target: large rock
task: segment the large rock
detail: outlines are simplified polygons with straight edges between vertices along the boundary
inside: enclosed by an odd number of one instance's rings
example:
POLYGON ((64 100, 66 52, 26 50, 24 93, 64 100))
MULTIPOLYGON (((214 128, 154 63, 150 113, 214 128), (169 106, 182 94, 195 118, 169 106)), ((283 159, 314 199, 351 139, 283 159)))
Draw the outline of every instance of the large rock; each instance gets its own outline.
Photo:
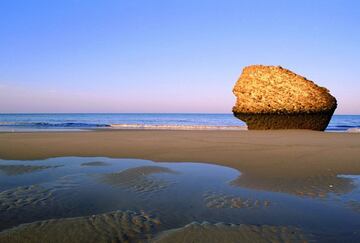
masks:
POLYGON ((329 92, 326 88, 320 87, 313 82, 288 70, 278 66, 274 66, 253 65, 244 68, 240 77, 234 87, 233 92, 237 98, 236 104, 233 108, 233 112, 236 117, 247 123, 249 129, 298 129, 325 130, 337 106, 336 100, 329 92))

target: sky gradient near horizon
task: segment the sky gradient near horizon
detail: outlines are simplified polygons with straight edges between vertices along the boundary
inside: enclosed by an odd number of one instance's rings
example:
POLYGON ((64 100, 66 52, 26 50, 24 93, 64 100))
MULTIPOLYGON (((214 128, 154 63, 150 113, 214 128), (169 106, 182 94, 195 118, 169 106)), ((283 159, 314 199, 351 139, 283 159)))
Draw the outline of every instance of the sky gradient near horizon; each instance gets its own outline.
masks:
POLYGON ((156 0, 152 1, 140 0, 123 1, 119 0, 98 1, 92 0, 67 0, 57 1, 35 0, 0 1, 0 113, 17 112, 184 112, 225 113, 230 112, 235 100, 231 90, 244 66, 252 64, 280 65, 308 78, 329 89, 338 101, 337 114, 360 114, 360 0, 302 0, 297 1, 275 0, 268 1, 212 0, 156 0))

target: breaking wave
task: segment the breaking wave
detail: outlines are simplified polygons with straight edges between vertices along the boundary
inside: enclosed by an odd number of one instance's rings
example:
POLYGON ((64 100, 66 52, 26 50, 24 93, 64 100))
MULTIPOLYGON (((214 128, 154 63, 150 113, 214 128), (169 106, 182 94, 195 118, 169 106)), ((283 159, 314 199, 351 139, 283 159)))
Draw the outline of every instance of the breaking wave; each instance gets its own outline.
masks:
POLYGON ((205 125, 157 125, 137 124, 112 124, 110 127, 114 129, 136 129, 163 130, 247 130, 247 126, 225 126, 205 125))
POLYGON ((94 123, 87 123, 71 122, 59 123, 39 122, 0 122, 0 127, 4 127, 23 128, 90 128, 105 127, 109 127, 112 126, 108 124, 94 123))

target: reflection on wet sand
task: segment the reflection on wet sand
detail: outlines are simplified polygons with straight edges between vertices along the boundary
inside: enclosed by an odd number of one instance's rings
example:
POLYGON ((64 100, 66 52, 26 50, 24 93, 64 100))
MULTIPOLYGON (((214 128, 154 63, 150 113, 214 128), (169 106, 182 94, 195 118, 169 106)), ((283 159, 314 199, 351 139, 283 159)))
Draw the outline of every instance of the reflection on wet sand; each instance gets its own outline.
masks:
POLYGON ((172 174, 176 174, 176 172, 170 169, 165 167, 155 166, 142 166, 140 167, 132 168, 122 171, 115 173, 106 174, 102 176, 102 181, 111 185, 117 186, 124 187, 137 192, 146 192, 157 191, 165 188, 169 186, 170 182, 165 180, 154 177, 151 175, 163 173, 172 174))
POLYGON ((205 222, 200 224, 195 222, 187 225, 184 227, 163 232, 152 242, 157 243, 166 243, 170 242, 173 243, 194 242, 198 243, 219 242, 235 243, 242 242, 248 243, 257 242, 261 243, 264 242, 307 242, 307 237, 298 229, 290 227, 262 226, 245 225, 225 224, 222 223, 212 224, 205 222))
POLYGON ((356 187, 350 178, 344 178, 331 173, 307 176, 297 177, 290 180, 289 178, 280 176, 278 177, 264 177, 249 173, 244 173, 236 179, 230 182, 231 185, 236 186, 267 191, 288 193, 293 195, 316 198, 323 198, 327 197, 329 193, 340 194, 348 193, 355 189, 356 187))
POLYGON ((108 213, 76 218, 65 218, 40 221, 28 224, 24 224, 6 231, 0 232, 0 243, 8 242, 21 243, 25 242, 30 243, 41 243, 50 242, 54 243, 67 242, 85 242, 89 243, 94 242, 141 242, 151 238, 156 229, 160 224, 159 220, 144 213, 139 213, 131 211, 117 211, 108 213))
POLYGON ((34 165, 0 165, 0 171, 2 171, 7 175, 11 176, 24 174, 26 173, 30 173, 47 169, 52 168, 56 168, 62 166, 60 165, 56 166, 52 166, 34 165))

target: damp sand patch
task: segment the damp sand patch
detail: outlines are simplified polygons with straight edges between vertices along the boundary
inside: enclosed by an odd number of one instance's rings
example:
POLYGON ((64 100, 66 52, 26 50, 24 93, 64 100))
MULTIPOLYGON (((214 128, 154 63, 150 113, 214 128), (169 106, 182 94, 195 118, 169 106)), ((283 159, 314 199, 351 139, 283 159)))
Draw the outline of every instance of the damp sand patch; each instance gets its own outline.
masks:
POLYGON ((35 172, 45 170, 45 169, 56 168, 63 166, 61 165, 52 166, 34 165, 0 165, 0 171, 4 172, 7 175, 12 176, 35 172))
POLYGON ((144 213, 139 213, 131 211, 115 211, 107 213, 83 217, 55 219, 36 222, 22 225, 0 233, 0 243, 7 242, 20 243, 24 242, 31 243, 41 243, 50 242, 55 243, 66 242, 77 243, 84 242, 88 243, 95 242, 141 242, 148 241, 156 231, 161 222, 157 219, 144 213))
POLYGON ((268 208, 271 204, 269 200, 261 200, 242 197, 241 197, 219 193, 212 192, 208 192, 203 195, 203 196, 206 207, 211 208, 255 208, 253 209, 260 208, 268 208))
POLYGON ((142 166, 128 169, 115 173, 106 174, 102 176, 101 180, 106 183, 115 186, 124 187, 130 190, 137 192, 152 192, 161 190, 167 188, 171 183, 169 181, 155 177, 154 175, 159 174, 177 174, 177 172, 165 167, 155 166, 142 166))
POLYGON ((162 233, 151 242, 156 243, 181 243, 185 242, 208 243, 222 242, 233 243, 251 243, 258 242, 256 243, 281 242, 308 242, 307 237, 298 229, 293 227, 271 226, 264 225, 262 226, 226 224, 222 223, 212 224, 206 222, 200 223, 195 222, 180 228, 167 231, 162 233))
POLYGON ((93 167, 100 166, 109 166, 110 164, 105 162, 99 161, 94 161, 92 162, 86 162, 81 164, 81 166, 95 166, 93 167))

